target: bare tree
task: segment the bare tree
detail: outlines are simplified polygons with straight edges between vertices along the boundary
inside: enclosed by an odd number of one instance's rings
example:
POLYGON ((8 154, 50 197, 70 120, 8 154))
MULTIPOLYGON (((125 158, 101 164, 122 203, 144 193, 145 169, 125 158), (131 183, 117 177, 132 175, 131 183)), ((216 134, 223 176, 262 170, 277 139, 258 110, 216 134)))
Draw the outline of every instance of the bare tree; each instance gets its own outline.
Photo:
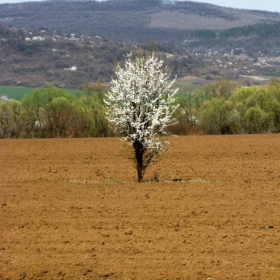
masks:
POLYGON ((174 96, 177 91, 170 92, 174 81, 169 82, 169 76, 166 70, 163 66, 163 61, 156 58, 154 54, 134 58, 129 53, 122 68, 119 64, 115 72, 116 78, 111 81, 112 89, 106 94, 107 115, 110 122, 122 135, 124 140, 128 141, 134 150, 134 159, 139 183, 143 178, 144 173, 149 164, 164 150, 167 142, 160 138, 160 136, 166 126, 171 124, 173 120, 172 114, 176 108, 174 105, 174 96))

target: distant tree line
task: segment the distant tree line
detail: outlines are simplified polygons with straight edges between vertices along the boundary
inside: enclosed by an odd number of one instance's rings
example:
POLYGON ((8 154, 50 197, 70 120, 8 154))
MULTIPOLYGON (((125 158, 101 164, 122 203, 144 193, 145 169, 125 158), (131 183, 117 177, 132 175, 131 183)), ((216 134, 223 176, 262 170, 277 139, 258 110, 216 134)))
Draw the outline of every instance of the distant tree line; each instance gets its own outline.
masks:
POLYGON ((172 133, 183 134, 201 133, 212 134, 229 134, 252 133, 280 133, 280 82, 277 80, 272 80, 267 86, 249 87, 242 87, 237 83, 225 80, 206 85, 202 89, 193 91, 189 88, 181 89, 177 98, 180 107, 177 113, 178 124, 170 128, 172 133))
MULTIPOLYGON (((170 134, 186 135, 191 134, 227 134, 250 133, 280 133, 280 80, 272 80, 267 86, 251 87, 242 87, 234 81, 225 80, 208 84, 199 90, 188 87, 181 88, 176 97, 176 101, 179 106, 175 114, 178 122, 174 125, 169 127, 166 132, 170 134)), ((0 102, 0 138, 38 138, 61 137, 107 137, 114 136, 105 115, 104 97, 107 90, 104 84, 97 82, 92 84, 88 83, 84 86, 83 91, 78 91, 73 95, 50 84, 37 88, 20 102, 15 100, 4 101, 0 102)))
POLYGON ((33 137, 38 138, 61 137, 106 137, 110 136, 110 132, 107 121, 104 114, 104 105, 103 98, 106 88, 102 83, 98 82, 94 84, 86 84, 83 91, 77 92, 74 96, 64 90, 57 88, 51 84, 46 84, 42 87, 35 89, 31 94, 26 96, 21 102, 14 100, 0 102, 0 138, 6 138, 33 137))

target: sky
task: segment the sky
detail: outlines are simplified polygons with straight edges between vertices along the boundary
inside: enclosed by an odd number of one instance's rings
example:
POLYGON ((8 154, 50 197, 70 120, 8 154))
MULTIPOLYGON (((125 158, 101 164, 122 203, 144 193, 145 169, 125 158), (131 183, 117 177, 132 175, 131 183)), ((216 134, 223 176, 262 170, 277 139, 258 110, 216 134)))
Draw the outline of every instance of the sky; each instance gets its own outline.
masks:
MULTIPOLYGON (((201 2, 208 3, 220 6, 245 9, 257 10, 261 10, 275 12, 279 12, 280 14, 280 7, 279 0, 265 0, 267 1, 261 0, 193 0, 191 1, 197 2, 201 2)), ((0 4, 7 3, 15 3, 24 2, 39 1, 37 0, 0 0, 0 4)), ((183 0, 178 0, 181 1, 183 0)))

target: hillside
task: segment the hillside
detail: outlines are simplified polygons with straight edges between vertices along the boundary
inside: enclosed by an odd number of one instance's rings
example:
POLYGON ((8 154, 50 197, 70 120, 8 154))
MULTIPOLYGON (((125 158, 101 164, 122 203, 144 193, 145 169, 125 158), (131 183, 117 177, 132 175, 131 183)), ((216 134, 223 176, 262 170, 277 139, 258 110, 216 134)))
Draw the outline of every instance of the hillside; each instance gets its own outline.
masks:
POLYGON ((187 73, 193 75, 198 75, 198 69, 204 65, 196 58, 176 55, 176 49, 162 44, 153 43, 141 44, 131 43, 127 44, 117 42, 109 41, 98 36, 93 37, 87 36, 81 36, 77 37, 73 34, 67 35, 61 35, 43 30, 0 26, 0 85, 8 86, 12 85, 36 87, 40 86, 46 82, 50 82, 57 86, 76 89, 83 87, 86 82, 91 82, 99 80, 103 82, 109 82, 114 74, 114 69, 117 63, 123 61, 126 54, 130 52, 138 53, 142 53, 147 50, 155 51, 168 65, 173 74, 182 77, 187 73))
POLYGON ((219 31, 226 30, 238 27, 251 26, 263 24, 272 24, 280 21, 280 14, 276 13, 226 8, 213 5, 188 1, 182 2, 178 2, 173 5, 161 4, 160 1, 119 0, 117 1, 101 2, 89 1, 57 1, 31 2, 15 4, 4 4, 0 5, 0 24, 7 26, 22 26, 35 28, 42 27, 65 34, 75 33, 76 35, 95 36, 99 36, 110 40, 124 42, 145 42, 151 40, 174 45, 182 46, 185 40, 189 39, 192 35, 194 30, 206 30, 219 31))
POLYGON ((147 1, 131 0, 102 2, 88 1, 59 1, 31 2, 16 4, 0 4, 0 85, 40 86, 45 82, 51 82, 58 86, 70 88, 81 88, 85 82, 100 80, 107 83, 113 75, 113 68, 117 61, 121 61, 125 53, 132 51, 150 50, 157 51, 170 67, 173 74, 185 82, 200 84, 210 80, 223 79, 230 79, 239 80, 246 84, 262 83, 280 73, 280 14, 267 12, 233 9, 189 1, 168 5, 155 0, 147 1))

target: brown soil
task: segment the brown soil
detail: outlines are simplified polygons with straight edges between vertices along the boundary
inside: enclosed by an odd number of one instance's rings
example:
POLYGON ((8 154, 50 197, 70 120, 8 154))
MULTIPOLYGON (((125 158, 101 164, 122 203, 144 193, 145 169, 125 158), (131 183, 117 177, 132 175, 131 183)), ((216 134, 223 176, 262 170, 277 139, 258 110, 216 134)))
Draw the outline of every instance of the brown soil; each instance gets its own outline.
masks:
POLYGON ((159 164, 149 169, 143 183, 135 182, 135 172, 130 161, 121 155, 119 139, 58 139, 36 140, 0 140, 0 193, 0 222, 1 226, 0 247, 0 279, 205 279, 280 279, 280 135, 240 135, 236 136, 213 136, 171 137, 169 149, 164 154, 159 164), (154 176, 159 182, 147 181, 154 176))

